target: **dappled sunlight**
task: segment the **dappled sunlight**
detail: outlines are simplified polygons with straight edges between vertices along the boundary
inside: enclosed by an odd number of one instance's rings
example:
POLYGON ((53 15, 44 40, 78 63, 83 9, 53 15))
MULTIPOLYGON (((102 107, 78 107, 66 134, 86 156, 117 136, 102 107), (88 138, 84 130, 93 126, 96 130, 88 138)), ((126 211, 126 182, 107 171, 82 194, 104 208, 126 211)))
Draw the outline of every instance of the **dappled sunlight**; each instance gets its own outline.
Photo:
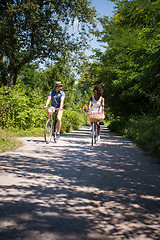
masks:
POLYGON ((159 173, 160 167, 155 166, 150 164, 143 155, 141 150, 137 149, 129 140, 109 133, 104 125, 102 129, 102 141, 91 147, 90 138, 89 127, 85 127, 82 131, 78 130, 62 136, 58 143, 45 144, 43 138, 27 138, 25 146, 12 152, 1 154, 0 196, 0 238, 8 240, 20 238, 24 240, 35 239, 35 235, 37 240, 50 239, 114 239, 158 239, 159 234, 160 212, 160 191, 159 186, 160 178, 159 173), (111 140, 112 144, 108 144, 111 140))

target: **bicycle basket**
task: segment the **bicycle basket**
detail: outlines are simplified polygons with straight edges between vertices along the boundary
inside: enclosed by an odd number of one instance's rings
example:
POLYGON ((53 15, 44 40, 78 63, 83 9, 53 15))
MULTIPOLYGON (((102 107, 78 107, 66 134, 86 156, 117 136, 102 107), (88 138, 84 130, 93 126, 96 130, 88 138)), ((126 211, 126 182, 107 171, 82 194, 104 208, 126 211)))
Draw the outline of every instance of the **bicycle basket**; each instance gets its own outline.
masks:
POLYGON ((104 117, 105 116, 101 113, 96 113, 98 114, 94 113, 87 113, 87 117, 88 121, 93 122, 100 122, 104 117))

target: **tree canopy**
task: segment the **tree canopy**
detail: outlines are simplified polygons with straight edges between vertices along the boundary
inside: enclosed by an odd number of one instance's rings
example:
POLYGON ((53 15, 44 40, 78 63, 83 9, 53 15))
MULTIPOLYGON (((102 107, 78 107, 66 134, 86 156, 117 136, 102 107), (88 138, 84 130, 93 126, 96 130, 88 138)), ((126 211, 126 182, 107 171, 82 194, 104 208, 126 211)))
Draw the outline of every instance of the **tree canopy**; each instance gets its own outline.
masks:
POLYGON ((37 59, 44 60, 46 57, 55 61, 60 58, 64 59, 67 53, 74 51, 76 53, 84 47, 87 43, 87 39, 90 28, 94 24, 95 10, 90 7, 90 1, 86 0, 32 0, 4 0, 0 2, 0 40, 1 44, 0 49, 0 53, 1 81, 3 85, 10 84, 8 86, 15 85, 18 73, 23 65, 37 59), (78 31, 72 31, 71 27, 74 26, 76 20, 78 31), (9 80, 6 78, 9 74, 9 80))

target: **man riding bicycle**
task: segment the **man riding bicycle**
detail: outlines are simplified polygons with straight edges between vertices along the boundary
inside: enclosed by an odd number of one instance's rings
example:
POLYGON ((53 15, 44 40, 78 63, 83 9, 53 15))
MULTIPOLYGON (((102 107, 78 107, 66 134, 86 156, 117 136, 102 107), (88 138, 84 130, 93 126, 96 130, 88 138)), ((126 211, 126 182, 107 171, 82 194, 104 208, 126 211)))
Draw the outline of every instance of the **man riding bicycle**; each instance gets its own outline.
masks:
POLYGON ((49 94, 44 108, 47 108, 51 100, 51 106, 48 110, 48 116, 49 120, 51 117, 51 113, 54 113, 56 108, 57 110, 58 108, 57 112, 57 138, 58 140, 60 136, 61 122, 63 111, 63 106, 65 97, 65 93, 62 90, 62 83, 60 82, 56 82, 55 89, 49 92, 49 94))

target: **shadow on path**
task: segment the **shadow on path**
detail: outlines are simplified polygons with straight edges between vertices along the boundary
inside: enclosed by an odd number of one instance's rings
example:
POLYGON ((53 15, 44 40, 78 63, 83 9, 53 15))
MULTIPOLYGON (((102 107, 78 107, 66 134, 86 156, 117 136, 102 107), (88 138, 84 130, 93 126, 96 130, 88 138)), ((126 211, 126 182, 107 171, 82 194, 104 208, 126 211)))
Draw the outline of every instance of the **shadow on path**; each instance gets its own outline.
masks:
POLYGON ((0 240, 33 240, 56 240, 89 239, 87 240, 110 239, 116 240, 125 239, 160 239, 160 174, 160 165, 152 164, 149 157, 145 156, 143 152, 127 139, 113 134, 109 133, 106 126, 102 126, 101 136, 101 140, 96 146, 91 146, 90 132, 88 126, 82 129, 71 133, 62 135, 60 140, 57 144, 53 143, 47 145, 42 138, 24 138, 26 144, 22 147, 14 151, 4 153, 0 155, 0 240))

